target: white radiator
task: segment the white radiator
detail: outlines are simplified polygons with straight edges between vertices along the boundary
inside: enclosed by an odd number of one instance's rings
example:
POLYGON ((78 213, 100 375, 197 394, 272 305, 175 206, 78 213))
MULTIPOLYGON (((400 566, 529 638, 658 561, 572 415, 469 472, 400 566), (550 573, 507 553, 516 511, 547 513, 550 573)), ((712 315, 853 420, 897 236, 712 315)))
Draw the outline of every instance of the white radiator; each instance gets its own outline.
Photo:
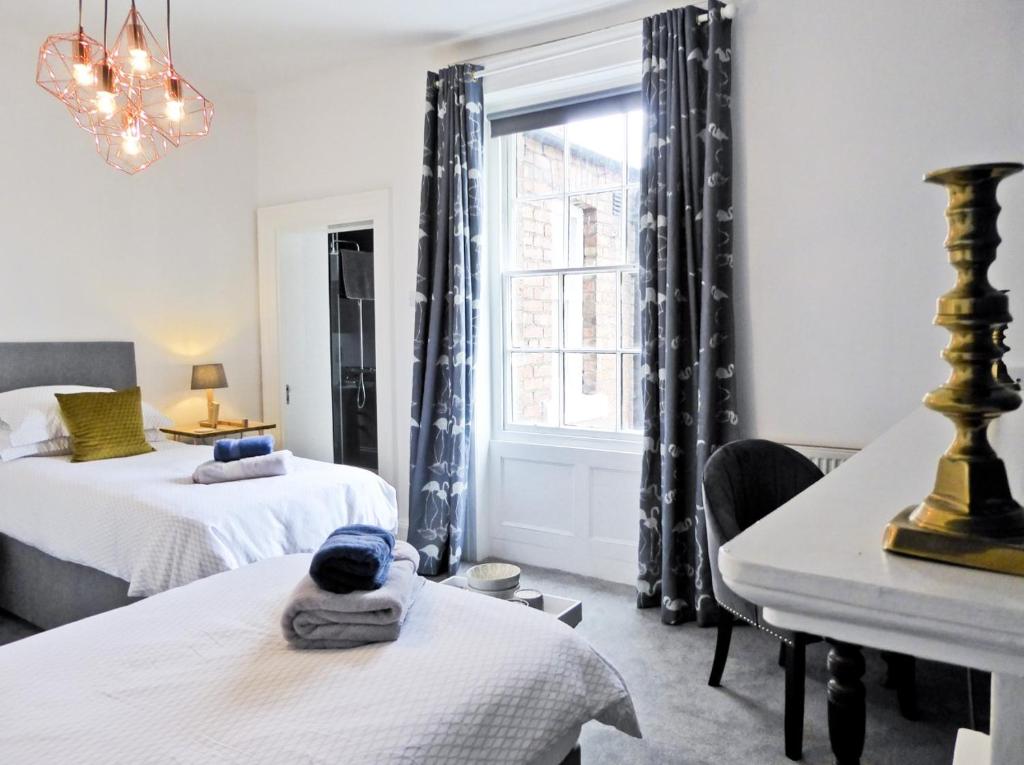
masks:
POLYGON ((837 468, 848 459, 857 453, 858 449, 798 444, 786 444, 807 457, 825 474, 837 468))

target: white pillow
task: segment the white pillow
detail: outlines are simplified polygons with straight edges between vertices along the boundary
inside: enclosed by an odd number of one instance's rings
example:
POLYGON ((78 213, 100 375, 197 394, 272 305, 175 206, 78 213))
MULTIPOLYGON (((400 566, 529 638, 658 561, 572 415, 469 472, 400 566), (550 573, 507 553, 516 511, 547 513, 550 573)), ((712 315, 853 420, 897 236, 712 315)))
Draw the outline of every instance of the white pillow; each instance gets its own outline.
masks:
MULTIPOLYGON (((20 446, 14 446, 10 445, 9 432, 4 424, 0 424, 0 462, 9 462, 23 457, 38 456, 55 456, 70 455, 72 451, 69 436, 63 436, 48 440, 20 446)), ((151 443, 164 440, 165 436, 159 429, 146 429, 145 433, 146 441, 151 443)))
MULTIPOLYGON (((111 392, 112 388, 103 388, 65 385, 61 386, 42 386, 18 389, 0 393, 0 424, 7 425, 9 444, 13 447, 25 446, 68 436, 68 432, 60 413, 59 405, 55 397, 56 393, 111 392)), ((173 421, 147 402, 142 402, 144 430, 151 430, 171 425, 173 421)))

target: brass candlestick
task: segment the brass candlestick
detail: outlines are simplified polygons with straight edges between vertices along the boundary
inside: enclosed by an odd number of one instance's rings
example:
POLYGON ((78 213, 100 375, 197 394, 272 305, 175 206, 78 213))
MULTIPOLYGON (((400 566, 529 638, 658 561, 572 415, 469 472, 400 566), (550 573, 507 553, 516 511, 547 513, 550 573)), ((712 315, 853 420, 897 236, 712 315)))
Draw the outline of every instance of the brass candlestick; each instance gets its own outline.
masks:
POLYGON ((1012 498, 1004 465, 988 442, 987 429, 992 420, 1020 406, 1019 386, 1008 376, 1003 361, 1003 333, 1011 320, 1006 291, 997 290, 988 281, 988 271, 1001 241, 995 226, 1000 209, 995 196, 1000 180, 1023 169, 1024 164, 996 163, 944 169, 929 173, 924 180, 946 186, 949 198, 946 211, 948 234, 945 245, 957 274, 956 286, 939 298, 935 323, 946 328, 952 335, 942 355, 953 368, 948 381, 925 397, 924 404, 948 417, 956 427, 956 437, 939 461, 935 486, 923 503, 900 512, 886 527, 883 547, 892 552, 966 566, 1024 575, 1024 509, 1012 498))

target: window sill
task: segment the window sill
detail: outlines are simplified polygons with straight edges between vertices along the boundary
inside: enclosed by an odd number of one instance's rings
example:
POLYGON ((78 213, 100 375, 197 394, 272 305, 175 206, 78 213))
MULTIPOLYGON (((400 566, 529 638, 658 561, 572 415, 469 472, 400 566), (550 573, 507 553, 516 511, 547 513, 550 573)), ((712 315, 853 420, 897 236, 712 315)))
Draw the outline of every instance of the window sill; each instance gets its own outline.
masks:
POLYGON ((514 430, 503 429, 494 431, 489 442, 499 444, 528 445, 547 448, 572 449, 638 455, 643 452, 643 440, 640 435, 616 434, 581 434, 552 430, 514 430))

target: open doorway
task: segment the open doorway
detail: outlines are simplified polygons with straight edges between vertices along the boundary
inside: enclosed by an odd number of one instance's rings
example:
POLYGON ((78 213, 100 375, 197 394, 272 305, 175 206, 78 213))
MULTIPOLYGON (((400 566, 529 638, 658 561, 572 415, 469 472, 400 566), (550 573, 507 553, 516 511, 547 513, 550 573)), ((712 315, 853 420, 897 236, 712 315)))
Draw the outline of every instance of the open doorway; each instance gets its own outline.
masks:
POLYGON ((375 289, 373 256, 374 246, 373 228, 342 229, 328 233, 329 283, 334 462, 378 471, 377 385, 376 372, 376 327, 374 311, 375 289))
POLYGON ((380 190, 261 208, 258 212, 263 420, 278 423, 281 443, 298 455, 327 462, 339 461, 374 469, 391 484, 401 484, 405 476, 395 471, 396 431, 392 338, 395 307, 390 272, 390 193, 380 190), (364 264, 372 263, 373 288, 352 283, 351 294, 344 286, 345 250, 365 254, 364 264), (332 243, 338 255, 332 276, 332 243), (362 332, 359 328, 359 299, 362 303, 362 332))

